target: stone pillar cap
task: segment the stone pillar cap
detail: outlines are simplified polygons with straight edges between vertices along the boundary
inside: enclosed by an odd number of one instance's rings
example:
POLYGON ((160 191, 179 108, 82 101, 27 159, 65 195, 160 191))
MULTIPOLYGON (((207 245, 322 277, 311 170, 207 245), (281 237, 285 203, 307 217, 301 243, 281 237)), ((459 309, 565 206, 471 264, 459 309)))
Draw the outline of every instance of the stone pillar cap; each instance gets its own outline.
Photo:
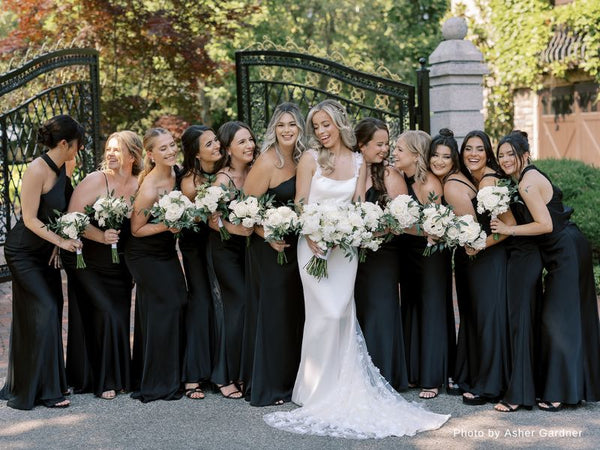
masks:
POLYGON ((442 33, 444 40, 462 40, 466 37, 468 29, 467 24, 465 19, 461 17, 452 17, 445 21, 442 27, 442 33))

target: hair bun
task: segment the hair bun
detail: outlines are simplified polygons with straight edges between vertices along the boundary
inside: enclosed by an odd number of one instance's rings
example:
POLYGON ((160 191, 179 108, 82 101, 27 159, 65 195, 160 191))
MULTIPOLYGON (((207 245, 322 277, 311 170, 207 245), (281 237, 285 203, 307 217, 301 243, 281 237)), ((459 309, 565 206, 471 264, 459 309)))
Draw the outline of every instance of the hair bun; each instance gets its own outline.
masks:
POLYGON ((517 134, 526 139, 528 139, 528 134, 524 131, 516 129, 518 130, 512 130, 511 134, 517 134))
POLYGON ((446 137, 454 137, 454 135, 453 131, 447 128, 443 128, 439 130, 439 135, 446 137))
POLYGON ((51 132, 45 124, 39 127, 37 131, 37 142, 40 144, 47 146, 49 145, 51 136, 51 132))

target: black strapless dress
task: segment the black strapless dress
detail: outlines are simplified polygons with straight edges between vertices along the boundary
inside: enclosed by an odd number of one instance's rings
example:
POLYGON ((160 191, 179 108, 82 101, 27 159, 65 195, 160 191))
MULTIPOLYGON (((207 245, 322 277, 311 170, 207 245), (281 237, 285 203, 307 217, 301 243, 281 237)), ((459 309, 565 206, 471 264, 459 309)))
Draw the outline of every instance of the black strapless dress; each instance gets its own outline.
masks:
POLYGON ((83 238, 83 254, 86 265, 86 269, 75 269, 76 259, 74 253, 62 252, 63 264, 68 275, 69 285, 69 335, 67 349, 67 374, 69 383, 76 392, 92 392, 98 396, 107 390, 130 391, 131 387, 130 315, 132 291, 132 277, 125 263, 124 253, 125 243, 131 235, 130 222, 127 218, 123 223, 117 248, 120 255, 120 264, 112 263, 111 246, 83 238))
POLYGON ((213 353, 213 368, 210 381, 220 385, 226 385, 233 381, 241 381, 241 359, 246 297, 245 278, 246 236, 231 234, 230 239, 222 241, 219 232, 211 229, 209 233, 207 254, 213 297, 215 339, 213 353))
MULTIPOLYGON (((397 235, 389 242, 383 244, 376 252, 368 251, 366 261, 358 264, 357 274, 354 292, 357 318, 364 336, 369 354, 375 366, 379 368, 383 377, 398 391, 408 389, 408 379, 403 336, 399 289, 400 275, 400 254, 401 238, 397 235)), ((382 193, 371 187, 367 192, 365 197, 367 201, 374 203, 381 199, 382 193)))
POLYGON ((188 288, 188 301, 185 311, 185 328, 186 342, 182 374, 182 381, 186 383, 196 383, 202 381, 209 380, 212 372, 212 351, 214 344, 214 314, 208 272, 207 251, 209 228, 203 223, 199 223, 199 231, 183 230, 179 239, 179 247, 181 252, 188 288))
MULTIPOLYGON (((13 300, 8 370, 6 383, 0 394, 0 398, 8 400, 8 406, 16 409, 29 410, 39 404, 51 406, 64 400, 64 392, 68 389, 64 363, 62 333, 62 318, 63 300, 60 271, 48 265, 54 245, 38 236, 28 229, 21 218, 8 234, 4 249, 6 261, 11 272, 13 300)), ((47 154, 40 156, 57 175, 56 184, 45 194, 41 195, 37 216, 42 222, 47 223, 56 217, 54 210, 62 212, 66 210, 72 191, 70 180, 66 175, 64 165, 59 170, 47 154)))
POLYGON ((184 350, 184 325, 183 316, 187 299, 187 292, 184 276, 175 247, 176 238, 169 230, 153 235, 139 238, 132 236, 128 239, 125 249, 125 259, 136 285, 136 300, 132 374, 133 398, 139 399, 144 403, 159 399, 168 400, 176 400, 182 396, 181 383, 181 373, 184 350))
MULTIPOLYGON (((290 235, 285 241, 291 245, 285 251, 288 263, 280 266, 277 262, 277 253, 264 239, 257 235, 253 235, 247 252, 246 267, 246 303, 242 363, 242 379, 245 384, 245 398, 254 406, 262 406, 271 405, 280 400, 290 401, 299 365, 304 321, 304 301, 296 254, 298 237, 290 235)), ((282 206, 295 198, 295 176, 266 192, 274 196, 275 206, 282 206)))
MULTIPOLYGON (((458 247, 455 251, 455 275, 457 296, 460 314, 460 323, 457 348, 457 356, 454 380, 463 390, 483 397, 498 398, 504 393, 510 374, 509 338, 508 334, 506 281, 507 259, 505 240, 481 251, 472 259, 467 256, 463 247, 458 247)), ((487 234, 491 234, 490 223, 490 215, 476 213, 477 219, 487 234)), ((471 200, 477 212, 477 201, 476 197, 471 200)))
MULTIPOLYGON (((456 336, 452 298, 452 280, 451 253, 447 250, 435 252, 430 256, 423 256, 423 252, 427 245, 426 237, 403 234, 399 238, 400 246, 399 258, 400 262, 401 309, 403 325, 404 340, 409 383, 425 388, 437 388, 447 383, 448 377, 452 374, 456 348, 456 336)), ((414 177, 405 177, 409 193, 417 202, 419 200, 413 190, 414 177)))
MULTIPOLYGON (((537 364, 537 371, 525 366, 525 374, 532 373, 535 379, 535 394, 531 399, 531 385, 525 389, 518 385, 524 380, 512 377, 505 399, 511 403, 532 405, 536 397, 544 401, 576 404, 582 401, 598 401, 600 397, 600 338, 597 305, 593 285, 591 266, 591 251, 585 238, 574 224, 569 221, 573 209, 563 205, 561 191, 553 185, 553 195, 547 206, 553 222, 553 232, 537 236, 530 240, 537 245, 542 265, 547 271, 544 281, 544 290, 540 307, 531 308, 537 297, 533 283, 524 284, 522 271, 538 269, 538 264, 528 269, 522 265, 509 269, 508 292, 512 346, 528 344, 532 341, 534 345, 533 354, 540 357, 532 363, 537 364), (531 330, 517 322, 521 317, 527 318, 532 309, 537 313, 533 320, 540 328, 531 330), (518 393, 527 394, 526 398, 518 398, 518 393), (524 298, 527 293, 531 293, 531 299, 524 298), (533 333, 533 339, 527 337, 533 333)), ((524 204, 518 204, 513 211, 518 224, 530 223, 534 220, 524 204)), ((518 356, 531 354, 531 350, 513 353, 513 359, 518 356)), ((520 177, 528 171, 535 170, 546 176, 534 166, 527 166, 520 177)), ((513 361, 514 366, 524 365, 532 361, 513 361)), ((526 281, 535 279, 535 274, 525 276, 526 281)), ((513 253, 508 264, 513 265, 513 253)))

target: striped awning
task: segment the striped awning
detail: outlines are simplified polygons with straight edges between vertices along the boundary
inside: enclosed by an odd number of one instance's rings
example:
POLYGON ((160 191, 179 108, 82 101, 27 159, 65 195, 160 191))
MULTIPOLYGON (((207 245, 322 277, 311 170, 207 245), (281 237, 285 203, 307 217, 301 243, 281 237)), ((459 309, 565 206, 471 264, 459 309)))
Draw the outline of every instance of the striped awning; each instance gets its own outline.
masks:
POLYGON ((584 61, 586 47, 583 41, 583 35, 572 32, 568 27, 561 26, 556 29, 550 42, 541 55, 541 60, 546 63, 559 62, 568 59, 577 62, 584 61))

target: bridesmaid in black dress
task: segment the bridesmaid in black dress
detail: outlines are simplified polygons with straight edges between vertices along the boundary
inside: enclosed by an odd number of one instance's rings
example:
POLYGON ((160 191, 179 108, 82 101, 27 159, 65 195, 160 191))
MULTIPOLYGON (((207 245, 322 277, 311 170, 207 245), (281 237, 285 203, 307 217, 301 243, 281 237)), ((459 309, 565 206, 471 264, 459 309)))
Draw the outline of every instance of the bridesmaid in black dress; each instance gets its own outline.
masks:
MULTIPOLYGON (((67 368, 79 367, 83 373, 88 368, 89 385, 78 386, 81 392, 91 392, 104 399, 114 399, 118 391, 130 391, 131 385, 130 318, 132 279, 123 256, 124 244, 130 235, 130 219, 125 219, 120 229, 103 229, 92 219, 83 237, 83 253, 87 268, 75 269, 75 257, 64 255, 63 259, 69 280, 69 345, 67 351, 67 368), (111 244, 116 244, 121 257, 118 264, 112 262, 111 244), (79 334, 71 326, 79 321, 83 333, 79 334), (69 352, 76 347, 82 347, 83 351, 69 352)), ((143 145, 140 137, 131 131, 122 131, 111 134, 107 141, 101 170, 89 174, 76 188, 69 204, 69 211, 84 212, 86 205, 92 205, 100 197, 123 198, 129 206, 138 187, 137 176, 141 172, 143 145)))
MULTIPOLYGON (((209 228, 205 223, 199 222, 198 231, 183 230, 179 239, 179 246, 182 256, 188 289, 188 302, 185 313, 185 324, 186 342, 182 374, 182 380, 185 384, 185 394, 190 399, 202 399, 205 395, 200 386, 201 382, 211 379, 214 339, 213 308, 207 264, 207 251, 209 228)), ((192 125, 182 134, 182 146, 184 157, 180 184, 182 192, 193 202, 195 199, 197 187, 208 182, 208 176, 217 172, 224 163, 224 154, 221 150, 220 143, 212 129, 202 125, 192 125)))
POLYGON ((139 188, 133 207, 131 222, 132 237, 126 242, 125 259, 136 285, 136 303, 133 360, 133 387, 136 391, 131 397, 147 402, 159 399, 174 400, 181 398, 181 372, 184 347, 184 331, 183 314, 187 299, 186 283, 175 247, 175 234, 178 230, 169 228, 161 223, 153 224, 145 213, 162 195, 171 192, 176 187, 176 160, 178 148, 171 134, 164 129, 154 128, 146 132, 143 142, 146 153, 144 168, 139 178, 139 188))
MULTIPOLYGON (((383 377, 397 390, 407 390, 408 381, 400 306, 399 283, 400 279, 400 237, 396 236, 390 241, 384 244, 375 252, 369 251, 364 263, 359 263, 355 285, 356 314, 365 339, 368 351, 375 366, 379 368, 383 377)), ((357 149, 361 151, 368 170, 366 201, 379 204, 382 208, 390 200, 401 194, 408 194, 405 180, 398 171, 384 163, 389 153, 389 134, 387 126, 383 121, 373 118, 365 118, 357 124, 354 131, 357 141, 357 149)))
MULTIPOLYGON (((460 314, 460 326, 458 336, 457 355, 454 379, 463 392, 463 403, 470 405, 480 405, 501 396, 506 388, 509 372, 509 349, 507 323, 506 288, 506 252, 503 242, 507 236, 500 236, 498 240, 494 239, 489 227, 489 214, 478 214, 477 209, 477 188, 493 185, 500 176, 489 138, 483 131, 472 131, 466 135, 459 155, 457 143, 451 130, 443 129, 432 141, 429 159, 431 170, 444 184, 444 198, 457 215, 469 214, 475 218, 487 233, 486 249, 478 252, 474 249, 459 247, 455 249, 455 275, 457 296, 460 314)), ((508 211, 502 218, 514 223, 512 216, 508 211)))
MULTIPOLYGON (((440 251, 424 257, 423 252, 427 245, 428 238, 417 234, 415 228, 400 236, 401 249, 399 255, 401 262, 400 278, 401 292, 401 309, 407 362, 408 380, 411 386, 421 386, 419 397, 426 399, 436 398, 442 385, 447 385, 455 355, 456 338, 453 313, 452 296, 451 255, 449 251, 440 251)), ((403 171, 409 194, 421 204, 427 204, 430 200, 430 196, 434 194, 436 203, 441 202, 443 192, 441 184, 435 175, 428 171, 426 158, 431 140, 430 136, 422 131, 408 130, 398 138, 393 154, 395 167, 403 171)))
POLYGON ((63 355, 62 332, 62 316, 63 300, 60 273, 57 269, 58 261, 55 246, 72 253, 83 246, 79 240, 61 238, 44 226, 57 217, 55 211, 66 211, 72 189, 71 183, 65 172, 65 163, 74 159, 83 142, 84 131, 81 125, 69 116, 61 115, 52 118, 38 129, 38 143, 49 148, 47 152, 29 164, 23 176, 21 192, 22 216, 9 233, 4 248, 6 260, 12 276, 13 303, 8 372, 5 386, 0 393, 0 398, 8 400, 8 406, 16 409, 29 410, 39 404, 49 407, 67 407, 71 402, 64 397, 67 387, 63 355))
MULTIPOLYGON (((532 281, 536 276, 523 275, 526 268, 521 265, 509 270, 508 288, 512 344, 534 344, 533 353, 538 355, 537 370, 526 367, 526 374, 533 373, 532 377, 522 378, 522 373, 513 374, 503 401, 495 407, 501 411, 513 411, 522 406, 530 406, 537 397, 540 410, 555 412, 561 410, 564 404, 577 404, 582 401, 598 401, 600 397, 600 338, 596 295, 593 288, 591 250, 586 238, 569 219, 574 210, 562 204, 562 192, 540 171, 530 163, 529 146, 526 133, 515 131, 500 140, 497 153, 501 168, 508 175, 518 180, 519 194, 523 203, 515 211, 516 225, 506 225, 500 220, 491 220, 492 231, 515 236, 532 236, 541 258, 542 265, 547 271, 541 305, 534 307, 537 297, 532 281), (535 384, 535 390, 531 385, 521 386, 524 381, 535 384), (533 329, 532 322, 538 324, 538 329, 533 329), (539 335, 531 340, 530 334, 539 335), (522 293, 530 293, 527 299, 522 293)), ((514 353, 513 358, 527 356, 528 350, 514 353)), ((516 367, 524 366, 522 361, 514 361, 516 367)), ((537 264, 531 269, 541 270, 537 264)))
MULTIPOLYGON (((296 255, 297 237, 290 236, 283 241, 269 243, 265 241, 263 227, 256 227, 250 246, 247 251, 246 268, 246 308, 242 360, 242 379, 245 385, 245 397, 254 406, 266 406, 290 401, 299 364, 304 320, 304 302, 296 255), (277 251, 285 250, 288 262, 284 265, 277 264, 277 251)), ((261 153, 252 167, 244 184, 244 193, 258 197, 264 194, 274 195, 274 207, 281 206, 293 202, 295 195, 295 175, 297 162, 305 148, 303 136, 304 121, 296 104, 284 103, 276 108, 266 131, 261 153)))
MULTIPOLYGON (((241 375, 241 359, 246 297, 245 278, 246 237, 253 233, 253 229, 238 225, 234 225, 226 220, 221 221, 232 237, 223 242, 218 231, 218 223, 214 220, 209 223, 213 230, 209 233, 208 256, 210 273, 214 284, 213 295, 215 318, 215 343, 213 368, 211 379, 218 387, 225 398, 236 399, 242 398, 243 385, 241 375)), ((246 124, 236 121, 224 123, 219 129, 217 135, 222 148, 226 151, 226 166, 218 173, 214 184, 239 189, 243 186, 251 164, 254 160, 256 147, 254 135, 246 124)))

